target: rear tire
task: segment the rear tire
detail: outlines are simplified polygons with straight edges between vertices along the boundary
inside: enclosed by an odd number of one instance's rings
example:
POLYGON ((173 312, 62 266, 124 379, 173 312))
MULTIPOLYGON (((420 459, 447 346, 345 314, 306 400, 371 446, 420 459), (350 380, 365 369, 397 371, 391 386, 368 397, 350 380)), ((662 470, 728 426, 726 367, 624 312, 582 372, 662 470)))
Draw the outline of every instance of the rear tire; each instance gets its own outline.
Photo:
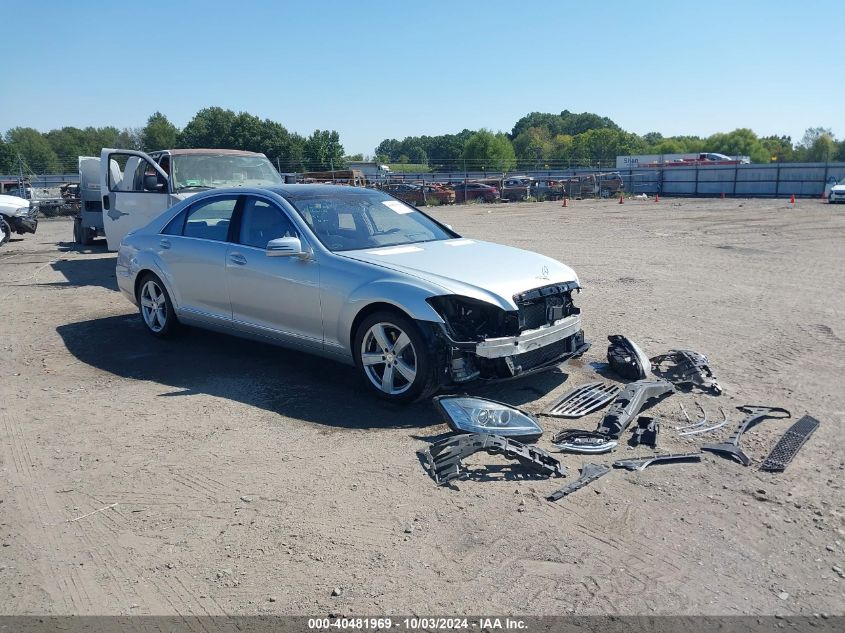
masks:
POLYGON ((437 390, 436 369, 436 359, 415 322, 399 312, 381 311, 368 316, 359 324, 352 341, 355 364, 370 392, 387 401, 399 403, 408 403, 428 397, 437 390))
POLYGON ((146 273, 138 286, 138 298, 139 311, 142 321, 147 331, 158 338, 166 339, 174 337, 178 332, 180 327, 168 293, 164 285, 158 277, 151 273, 146 273))

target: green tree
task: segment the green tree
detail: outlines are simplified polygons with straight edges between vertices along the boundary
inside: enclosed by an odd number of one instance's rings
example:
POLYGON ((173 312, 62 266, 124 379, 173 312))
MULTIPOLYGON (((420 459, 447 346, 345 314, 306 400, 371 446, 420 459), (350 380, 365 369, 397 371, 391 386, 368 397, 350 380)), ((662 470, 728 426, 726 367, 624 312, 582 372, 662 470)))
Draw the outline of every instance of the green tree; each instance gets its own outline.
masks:
POLYGON ((400 142, 396 139, 384 139, 375 149, 375 154, 384 158, 384 162, 397 162, 400 154, 400 142))
POLYGON ((237 116, 234 111, 217 107, 209 107, 198 111, 181 132, 178 144, 185 148, 234 148, 233 130, 237 116))
POLYGON ((56 173, 62 171, 62 165, 55 151, 43 134, 32 128, 16 127, 7 131, 5 139, 12 151, 24 161, 24 169, 36 173, 56 173))
POLYGON ((347 163, 350 162, 360 162, 364 161, 364 157, 362 153, 358 153, 356 154, 348 155, 344 157, 344 159, 347 163))
POLYGON ((344 159, 344 151, 336 131, 322 130, 314 131, 305 143, 304 152, 305 160, 309 170, 316 171, 323 171, 331 169, 340 169, 346 166, 344 159))
POLYGON ((15 153, 11 147, 0 137, 0 173, 7 174, 14 173, 17 168, 17 158, 15 153))
POLYGON ((552 137, 560 134, 575 135, 594 129, 609 128, 619 130, 618 125, 610 119, 593 113, 573 113, 565 109, 558 115, 547 113, 533 112, 523 117, 515 124, 510 136, 513 140, 521 133, 529 128, 535 127, 540 128, 546 128, 552 137))
POLYGON ((488 130, 481 129, 470 137, 466 142, 464 147, 463 156, 467 169, 506 172, 514 168, 516 164, 516 157, 512 143, 505 134, 500 132, 495 134, 488 130))
POLYGON ((760 139, 761 143, 769 155, 769 160, 775 162, 789 162, 794 160, 795 154, 792 142, 790 136, 778 136, 772 135, 760 139))
POLYGON ((758 163, 769 162, 770 158, 768 151, 754 132, 747 128, 740 128, 731 132, 713 134, 704 142, 704 151, 720 153, 730 156, 749 156, 753 162, 758 163))
POLYGON ((179 135, 179 131, 177 127, 169 121, 165 115, 157 111, 148 118, 146 126, 141 130, 140 137, 140 142, 141 146, 145 151, 149 151, 176 148, 179 135))
POLYGON ((535 168, 544 163, 551 156, 554 146, 549 129, 542 127, 533 127, 525 130, 516 136, 513 142, 514 151, 521 167, 528 168, 535 168))

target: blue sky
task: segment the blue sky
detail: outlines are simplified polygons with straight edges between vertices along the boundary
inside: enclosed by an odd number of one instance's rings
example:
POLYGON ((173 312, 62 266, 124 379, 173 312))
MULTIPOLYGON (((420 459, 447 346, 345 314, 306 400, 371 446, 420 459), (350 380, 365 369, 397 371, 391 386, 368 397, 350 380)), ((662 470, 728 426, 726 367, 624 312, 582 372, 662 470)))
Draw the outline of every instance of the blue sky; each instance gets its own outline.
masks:
POLYGON ((608 116, 630 132, 704 135, 748 126, 761 135, 788 134, 798 141, 808 126, 831 127, 838 139, 845 136, 845 47, 831 27, 844 17, 840 0, 769 1, 627 2, 402 1, 381 2, 185 1, 131 3, 91 0, 77 3, 0 1, 4 20, 3 43, 6 77, 0 89, 0 131, 20 125, 45 130, 66 125, 141 127, 151 113, 159 109, 181 128, 201 107, 216 105, 276 120, 305 136, 317 128, 337 130, 348 153, 369 153, 385 137, 447 133, 483 127, 507 131, 527 112, 589 111, 608 116))

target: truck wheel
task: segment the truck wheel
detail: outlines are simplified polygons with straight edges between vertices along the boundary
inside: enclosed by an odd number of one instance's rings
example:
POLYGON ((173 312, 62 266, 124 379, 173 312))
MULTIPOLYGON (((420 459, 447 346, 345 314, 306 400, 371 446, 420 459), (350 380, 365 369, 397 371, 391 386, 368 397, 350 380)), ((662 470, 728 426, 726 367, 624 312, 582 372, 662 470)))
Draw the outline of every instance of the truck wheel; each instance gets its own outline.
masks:
POLYGON ((9 224, 4 219, 0 218, 0 246, 6 244, 9 240, 11 236, 11 228, 9 224))
POLYGON ((91 229, 86 227, 81 227, 81 241, 82 245, 88 245, 92 244, 94 238, 93 235, 94 235, 91 229))

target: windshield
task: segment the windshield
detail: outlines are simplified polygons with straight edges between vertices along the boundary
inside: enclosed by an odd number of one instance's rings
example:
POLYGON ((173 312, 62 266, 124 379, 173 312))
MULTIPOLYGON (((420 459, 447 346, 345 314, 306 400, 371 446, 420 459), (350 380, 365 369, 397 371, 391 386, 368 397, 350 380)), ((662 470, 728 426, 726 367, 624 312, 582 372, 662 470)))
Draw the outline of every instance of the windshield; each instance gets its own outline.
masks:
POLYGON ((289 203, 294 207, 324 245, 332 251, 340 251, 403 245, 420 242, 452 239, 460 236, 447 229, 416 209, 380 191, 349 187, 342 191, 315 192, 284 194, 289 203))
POLYGON ((206 154, 172 155, 172 175, 174 191, 178 192, 189 189, 206 189, 241 186, 248 187, 260 187, 281 185, 282 181, 277 171, 265 156, 220 154, 210 153, 206 154))

